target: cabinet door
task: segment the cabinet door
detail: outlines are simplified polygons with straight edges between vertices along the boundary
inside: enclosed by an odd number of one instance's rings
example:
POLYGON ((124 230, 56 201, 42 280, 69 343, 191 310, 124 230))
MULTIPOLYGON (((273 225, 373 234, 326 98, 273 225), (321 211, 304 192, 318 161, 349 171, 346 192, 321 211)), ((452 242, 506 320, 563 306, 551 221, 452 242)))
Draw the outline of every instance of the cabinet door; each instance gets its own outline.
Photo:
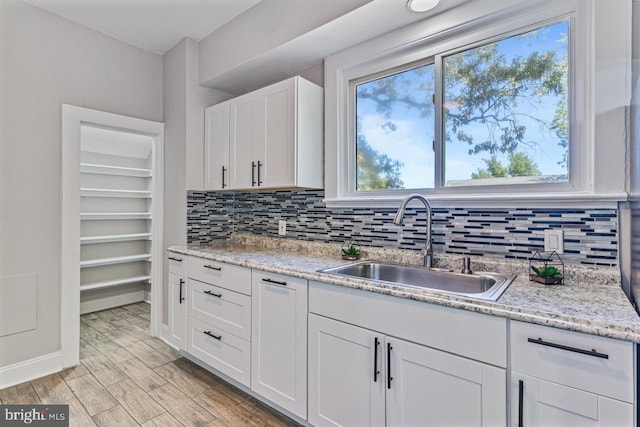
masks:
POLYGON ((385 344, 386 359, 390 361, 386 375, 391 377, 391 381, 387 383, 387 425, 400 426, 442 426, 446 425, 467 426, 494 426, 506 424, 506 375, 505 370, 423 346, 388 337, 385 344))
POLYGON ((187 293, 185 277, 179 275, 170 273, 169 276, 169 327, 172 343, 177 347, 182 350, 186 349, 186 314, 187 306, 186 299, 187 293))
POLYGON ((315 315, 309 315, 309 412, 308 421, 315 426, 383 426, 385 422, 385 394, 383 372, 383 336, 364 329, 315 315))
POLYGON ((259 137, 256 147, 257 151, 257 157, 261 164, 260 171, 260 187, 270 188, 296 185, 296 172, 295 168, 297 151, 295 145, 295 130, 296 126, 295 119, 296 79, 288 79, 288 80, 269 86, 259 91, 259 104, 258 108, 260 117, 264 122, 263 130, 264 134, 259 137))
POLYGON ((229 184, 229 102, 224 102, 205 109, 205 124, 206 128, 205 143, 205 190, 222 190, 228 188, 229 184))
POLYGON ((307 367, 307 280, 253 270, 252 275, 252 364, 251 389, 305 420, 307 412, 307 383, 306 379, 307 367))
POLYGON ((229 127, 230 136, 229 167, 230 180, 229 183, 230 189, 245 189, 257 186, 257 159, 255 147, 258 133, 262 132, 256 111, 256 93, 252 92, 229 101, 229 127), (256 168, 252 168, 252 163, 256 164, 256 168))
POLYGON ((556 426, 611 427, 632 426, 634 416, 633 405, 570 387, 527 376, 513 372, 511 376, 511 425, 515 427, 552 427, 556 426))

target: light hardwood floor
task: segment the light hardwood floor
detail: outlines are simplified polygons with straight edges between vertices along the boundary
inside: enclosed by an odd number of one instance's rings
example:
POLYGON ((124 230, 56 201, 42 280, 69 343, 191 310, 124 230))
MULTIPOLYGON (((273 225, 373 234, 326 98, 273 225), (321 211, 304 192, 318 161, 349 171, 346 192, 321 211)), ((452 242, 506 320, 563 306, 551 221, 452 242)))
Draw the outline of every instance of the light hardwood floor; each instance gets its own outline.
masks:
POLYGON ((166 343, 149 335, 150 309, 147 303, 138 303, 81 316, 80 365, 46 377, 0 390, 0 404, 48 404, 62 403, 70 405, 70 426, 143 426, 148 427, 197 426, 225 427, 244 426, 297 426, 298 424, 184 358, 166 343))

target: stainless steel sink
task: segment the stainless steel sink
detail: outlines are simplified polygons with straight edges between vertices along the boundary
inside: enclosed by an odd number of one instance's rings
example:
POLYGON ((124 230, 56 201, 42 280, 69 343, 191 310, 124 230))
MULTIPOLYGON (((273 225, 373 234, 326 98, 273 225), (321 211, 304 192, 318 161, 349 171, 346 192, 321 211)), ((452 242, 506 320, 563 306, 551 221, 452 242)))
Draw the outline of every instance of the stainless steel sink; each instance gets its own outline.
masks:
POLYGON ((319 271, 325 273, 371 280, 406 287, 427 289, 447 293, 494 301, 498 299, 514 279, 514 276, 507 276, 486 272, 470 274, 463 274, 440 269, 409 266, 391 263, 370 261, 364 261, 319 271))

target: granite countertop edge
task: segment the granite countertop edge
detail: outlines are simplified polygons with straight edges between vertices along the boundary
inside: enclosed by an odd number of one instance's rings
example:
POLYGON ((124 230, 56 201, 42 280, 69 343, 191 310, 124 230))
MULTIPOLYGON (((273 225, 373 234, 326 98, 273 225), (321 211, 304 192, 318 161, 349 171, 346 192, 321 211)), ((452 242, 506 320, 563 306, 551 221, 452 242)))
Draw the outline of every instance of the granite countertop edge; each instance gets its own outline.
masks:
POLYGON ((620 287, 586 283, 571 287, 567 285, 547 287, 529 282, 527 275, 518 275, 498 301, 489 301, 419 289, 414 289, 363 279, 344 277, 318 272, 318 270, 349 263, 338 258, 316 254, 298 253, 224 243, 214 245, 198 246, 170 246, 168 251, 265 271, 351 288, 486 314, 520 321, 636 343, 640 343, 640 319, 620 287))

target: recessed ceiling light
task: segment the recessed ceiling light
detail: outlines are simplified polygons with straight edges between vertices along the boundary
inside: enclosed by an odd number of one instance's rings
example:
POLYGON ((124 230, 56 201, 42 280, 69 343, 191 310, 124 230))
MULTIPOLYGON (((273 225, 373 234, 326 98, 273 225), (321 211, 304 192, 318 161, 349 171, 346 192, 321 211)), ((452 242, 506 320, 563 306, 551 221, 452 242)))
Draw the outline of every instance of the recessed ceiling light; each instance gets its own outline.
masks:
POLYGON ((407 6, 411 10, 415 12, 425 12, 430 10, 437 6, 440 0, 408 0, 407 6))

